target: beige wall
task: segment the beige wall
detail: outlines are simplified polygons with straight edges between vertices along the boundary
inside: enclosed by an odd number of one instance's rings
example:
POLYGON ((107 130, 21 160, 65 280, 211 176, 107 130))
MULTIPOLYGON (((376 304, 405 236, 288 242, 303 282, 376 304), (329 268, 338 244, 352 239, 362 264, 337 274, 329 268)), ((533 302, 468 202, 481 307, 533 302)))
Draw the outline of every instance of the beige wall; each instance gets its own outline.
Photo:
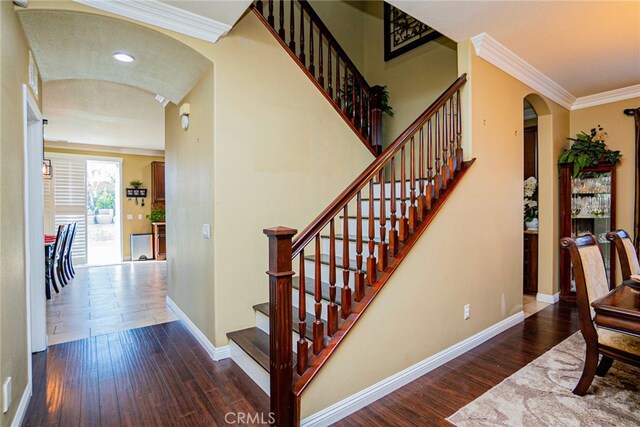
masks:
MULTIPOLYGON (((122 159, 122 184, 121 188, 122 202, 122 247, 124 259, 129 259, 130 255, 130 234, 135 233, 151 233, 151 223, 146 217, 151 211, 151 162, 156 161, 164 161, 164 157, 160 156, 153 156, 113 153, 98 151, 93 151, 53 148, 45 147, 45 153, 51 152, 91 156, 110 157, 122 159), (143 184, 142 188, 147 188, 149 197, 145 198, 145 207, 140 204, 136 205, 134 199, 127 199, 125 196, 125 188, 130 187, 129 182, 133 180, 140 180, 143 184), (132 214, 134 219, 130 220, 127 219, 127 214, 132 214), (142 219, 138 219, 138 215, 142 215, 142 219)), ((44 228, 46 233, 55 234, 53 230, 44 228)))
POLYGON ((26 289, 24 222, 24 207, 23 100, 23 84, 28 83, 28 47, 12 3, 7 1, 0 1, 0 189, 0 273, 0 381, 4 382, 7 377, 12 377, 12 403, 8 412, 0 416, 0 426, 10 425, 14 417, 28 380, 26 289))
MULTIPOLYGON (((166 183, 168 295, 210 339, 214 339, 214 241, 202 238, 202 224, 214 224, 214 181, 213 177, 214 145, 214 74, 212 66, 207 71, 183 101, 190 104, 190 125, 187 131, 182 130, 178 107, 170 102, 165 111, 166 158, 165 171, 166 183)), ((213 229, 213 239, 217 239, 216 231, 213 229)))
MULTIPOLYGON (((473 154, 477 161, 438 215, 371 306, 302 396, 302 418, 308 416, 485 329, 522 310, 522 181, 523 167, 522 106, 523 98, 534 91, 473 54, 473 48, 467 44, 461 48, 460 71, 470 73, 466 107, 472 106, 471 127, 473 154), (463 320, 464 304, 471 304, 471 319, 463 320)), ((569 129, 568 111, 546 100, 551 113, 548 124, 551 131, 549 146, 549 159, 545 160, 549 170, 556 168, 550 153, 558 151, 569 129)), ((551 234, 554 228, 549 225, 550 211, 557 208, 557 204, 551 202, 545 208, 545 221, 541 221, 541 233, 551 234)), ((542 197, 551 199, 551 187, 558 184, 545 176, 542 197)), ((545 251, 555 252, 554 248, 544 247, 545 251)))

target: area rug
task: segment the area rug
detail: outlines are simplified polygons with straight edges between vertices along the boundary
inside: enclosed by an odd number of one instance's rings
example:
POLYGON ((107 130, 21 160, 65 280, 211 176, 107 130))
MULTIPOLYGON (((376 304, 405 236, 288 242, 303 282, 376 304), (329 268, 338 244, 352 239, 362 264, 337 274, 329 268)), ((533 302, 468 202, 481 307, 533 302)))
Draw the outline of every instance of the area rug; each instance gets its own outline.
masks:
POLYGON ((457 426, 593 426, 640 426, 640 369, 616 361, 604 378, 596 376, 587 394, 581 397, 572 394, 572 390, 577 383, 582 371, 585 347, 581 333, 577 332, 481 396, 446 419, 457 426))

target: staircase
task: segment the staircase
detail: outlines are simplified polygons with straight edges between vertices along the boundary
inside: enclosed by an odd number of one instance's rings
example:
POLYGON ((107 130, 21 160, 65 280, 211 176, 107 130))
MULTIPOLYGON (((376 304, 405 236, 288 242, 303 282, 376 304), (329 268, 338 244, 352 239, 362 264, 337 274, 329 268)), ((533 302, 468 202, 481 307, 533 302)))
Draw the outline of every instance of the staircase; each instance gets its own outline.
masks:
POLYGON ((229 333, 232 358, 270 395, 272 411, 278 426, 299 425, 300 398, 305 389, 389 279, 420 236, 424 232, 474 161, 463 161, 461 142, 462 124, 460 91, 466 81, 466 75, 462 75, 430 106, 382 153, 301 233, 285 227, 277 227, 263 230, 269 239, 269 301, 253 307, 256 314, 256 327, 229 333), (292 269, 297 265, 297 275, 292 269))
POLYGON ((251 9, 304 72, 371 153, 376 157, 382 150, 382 119, 384 88, 380 86, 371 86, 366 80, 315 11, 306 0, 268 1, 257 0, 251 9))

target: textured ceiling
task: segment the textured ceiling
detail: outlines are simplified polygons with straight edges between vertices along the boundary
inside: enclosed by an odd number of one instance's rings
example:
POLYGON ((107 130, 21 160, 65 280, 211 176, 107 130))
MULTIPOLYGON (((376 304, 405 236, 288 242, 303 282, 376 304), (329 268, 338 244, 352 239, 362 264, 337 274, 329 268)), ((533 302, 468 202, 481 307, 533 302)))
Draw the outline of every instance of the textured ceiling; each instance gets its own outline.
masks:
POLYGON ((145 149, 164 150, 164 107, 155 100, 152 93, 129 86, 107 81, 89 80, 59 80, 43 83, 43 115, 49 121, 45 129, 45 138, 49 140, 116 147, 127 147, 145 149))
POLYGON ((105 80, 133 86, 165 97, 177 104, 194 85, 210 62, 197 52, 172 38, 147 28, 117 19, 79 12, 44 10, 22 10, 18 13, 44 82, 55 80, 84 79, 105 80), (126 64, 113 60, 112 53, 122 51, 132 54, 137 59, 132 63, 126 64))
POLYGON ((640 1, 424 1, 390 0, 389 2, 424 22, 455 41, 459 42, 484 32, 488 34, 576 97, 580 97, 640 84, 640 1))

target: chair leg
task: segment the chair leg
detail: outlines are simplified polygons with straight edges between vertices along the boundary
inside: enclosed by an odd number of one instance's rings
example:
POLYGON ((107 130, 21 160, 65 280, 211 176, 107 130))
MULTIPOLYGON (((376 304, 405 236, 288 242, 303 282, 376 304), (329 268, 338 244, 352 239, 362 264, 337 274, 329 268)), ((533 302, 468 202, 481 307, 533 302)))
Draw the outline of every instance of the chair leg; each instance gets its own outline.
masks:
POLYGON ((597 376, 604 377, 607 373, 611 366, 612 366, 613 360, 612 358, 605 355, 603 355, 601 360, 597 368, 596 373, 597 376))
POLYGON ((62 265, 58 264, 56 266, 56 273, 59 280, 59 282, 62 286, 63 288, 67 283, 67 282, 64 277, 61 266, 62 265))
POLYGON ((598 361, 598 355, 597 346, 591 346, 587 345, 585 361, 582 375, 578 383, 574 389, 573 393, 580 396, 584 395, 588 390, 594 378, 596 372, 598 361))
POLYGON ((56 293, 60 293, 58 285, 56 282, 56 274, 54 266, 53 267, 53 263, 49 269, 49 279, 51 282, 56 293))
POLYGON ((67 259, 65 256, 61 262, 62 271, 65 278, 68 283, 72 278, 72 277, 69 271, 68 270, 67 263, 67 259))
POLYGON ((47 272, 45 275, 45 289, 46 299, 49 300, 51 299, 51 280, 48 273, 48 269, 47 272))
POLYGON ((70 252, 68 257, 70 269, 72 273, 73 276, 75 276, 76 272, 73 263, 72 253, 70 252))

